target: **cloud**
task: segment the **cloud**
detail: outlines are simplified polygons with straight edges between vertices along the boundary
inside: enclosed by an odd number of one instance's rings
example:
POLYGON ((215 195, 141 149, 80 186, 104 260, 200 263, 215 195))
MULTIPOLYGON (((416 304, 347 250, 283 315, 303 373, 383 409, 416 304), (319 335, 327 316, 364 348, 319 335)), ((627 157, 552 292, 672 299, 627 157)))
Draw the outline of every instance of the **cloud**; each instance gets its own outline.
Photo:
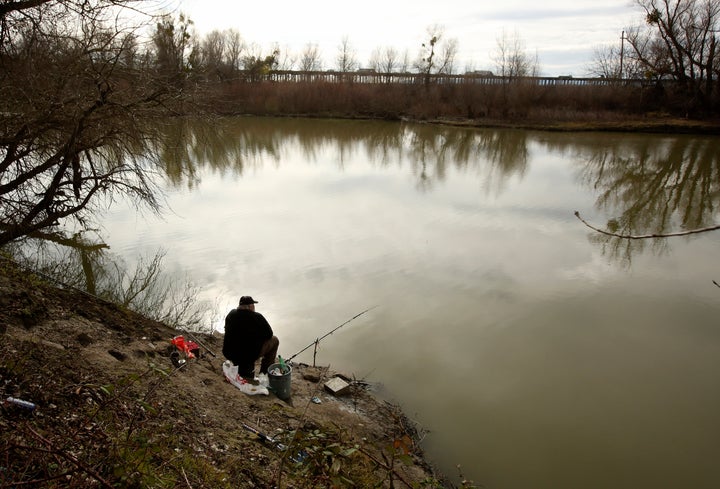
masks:
POLYGON ((589 19, 601 17, 615 17, 619 15, 626 15, 629 7, 617 5, 615 6, 608 6, 585 8, 551 8, 529 9, 518 9, 491 11, 488 13, 483 13, 478 16, 478 20, 497 21, 507 21, 511 20, 520 21, 528 21, 535 22, 547 20, 575 18, 585 18, 589 19))

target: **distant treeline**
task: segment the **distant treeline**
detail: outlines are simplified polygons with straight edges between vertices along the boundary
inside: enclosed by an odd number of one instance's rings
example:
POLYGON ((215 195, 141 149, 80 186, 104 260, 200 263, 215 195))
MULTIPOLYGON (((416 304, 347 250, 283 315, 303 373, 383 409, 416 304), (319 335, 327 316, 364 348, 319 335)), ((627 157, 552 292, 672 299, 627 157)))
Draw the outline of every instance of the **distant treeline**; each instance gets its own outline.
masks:
MULTIPOLYGON (((197 91, 193 99, 204 110, 225 115, 241 114, 358 117, 393 119, 413 118, 421 120, 443 118, 481 119, 530 119, 538 121, 600 121, 647 114, 687 115, 689 102, 683 85, 673 80, 624 80, 604 78, 538 77, 502 77, 486 75, 467 75, 406 73, 271 71, 264 74, 240 72, 232 79, 220 82, 203 81, 195 84, 197 91)), ((709 107, 702 117, 715 114, 709 107)))

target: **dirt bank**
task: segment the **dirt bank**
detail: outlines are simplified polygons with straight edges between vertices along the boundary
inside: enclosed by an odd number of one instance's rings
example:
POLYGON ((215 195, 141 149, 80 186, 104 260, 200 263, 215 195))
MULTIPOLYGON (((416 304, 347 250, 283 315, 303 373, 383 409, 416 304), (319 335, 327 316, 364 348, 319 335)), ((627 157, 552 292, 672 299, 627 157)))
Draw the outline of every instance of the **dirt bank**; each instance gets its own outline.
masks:
POLYGON ((397 407, 376 398, 366 384, 354 383, 346 395, 336 396, 323 389, 325 382, 336 374, 325 369, 293 364, 292 397, 284 402, 272 394, 248 396, 227 382, 222 375, 221 335, 196 335, 202 344, 201 355, 176 369, 171 360, 171 339, 181 332, 80 292, 52 286, 0 259, 0 398, 16 397, 36 404, 33 411, 5 402, 0 409, 0 486, 27 485, 44 487, 371 487, 415 487, 424 480, 429 487, 440 486, 425 462, 417 442, 418 432, 397 407), (274 439, 270 442, 249 431, 251 427, 274 439))
POLYGON ((411 122, 419 122, 460 127, 485 128, 502 128, 558 132, 613 132, 636 133, 675 134, 704 135, 720 135, 720 120, 713 119, 703 120, 684 119, 665 116, 650 116, 642 117, 616 116, 594 119, 590 117, 564 120, 531 118, 521 119, 481 119, 443 118, 421 121, 407 121, 411 122))

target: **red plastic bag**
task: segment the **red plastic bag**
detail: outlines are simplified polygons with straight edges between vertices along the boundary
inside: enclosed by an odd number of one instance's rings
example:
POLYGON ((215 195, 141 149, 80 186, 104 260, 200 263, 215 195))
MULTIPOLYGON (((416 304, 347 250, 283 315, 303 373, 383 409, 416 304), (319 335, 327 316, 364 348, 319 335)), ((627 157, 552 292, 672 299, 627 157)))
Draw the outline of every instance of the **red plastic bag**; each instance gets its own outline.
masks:
POLYGON ((192 359, 196 357, 199 353, 199 347, 197 343, 190 341, 186 341, 182 335, 174 337, 171 341, 171 343, 176 346, 177 349, 184 352, 188 358, 192 359))

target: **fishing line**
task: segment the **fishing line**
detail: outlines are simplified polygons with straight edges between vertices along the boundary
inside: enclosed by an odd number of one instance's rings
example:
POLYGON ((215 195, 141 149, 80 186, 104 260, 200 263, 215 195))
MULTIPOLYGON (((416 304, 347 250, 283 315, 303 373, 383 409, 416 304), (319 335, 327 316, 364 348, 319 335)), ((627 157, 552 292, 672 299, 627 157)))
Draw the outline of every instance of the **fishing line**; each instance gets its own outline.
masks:
POLYGON ((376 305, 365 310, 359 313, 343 323, 333 329, 321 337, 318 338, 302 349, 288 358, 283 361, 289 362, 298 355, 314 345, 318 345, 321 340, 332 334, 339 329, 360 316, 373 309, 379 307, 376 305))

